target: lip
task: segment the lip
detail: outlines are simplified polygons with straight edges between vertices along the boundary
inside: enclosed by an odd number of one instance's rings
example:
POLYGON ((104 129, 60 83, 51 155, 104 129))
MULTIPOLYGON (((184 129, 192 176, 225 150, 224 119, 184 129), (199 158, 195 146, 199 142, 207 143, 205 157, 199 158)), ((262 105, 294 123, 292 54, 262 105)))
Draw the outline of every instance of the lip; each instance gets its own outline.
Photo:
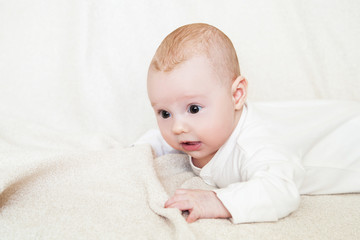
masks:
POLYGON ((195 151, 199 149, 201 147, 202 143, 199 141, 189 141, 185 142, 181 142, 181 144, 182 148, 186 151, 195 151))

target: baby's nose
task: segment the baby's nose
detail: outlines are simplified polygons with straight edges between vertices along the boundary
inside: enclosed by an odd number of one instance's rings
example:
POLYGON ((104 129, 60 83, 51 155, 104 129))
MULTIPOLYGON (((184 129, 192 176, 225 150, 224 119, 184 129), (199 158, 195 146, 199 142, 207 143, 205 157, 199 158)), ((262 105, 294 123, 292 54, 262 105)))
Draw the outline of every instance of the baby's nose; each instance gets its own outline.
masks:
POLYGON ((184 121, 182 120, 176 120, 173 125, 172 129, 173 133, 177 135, 188 131, 187 128, 187 127, 184 121))

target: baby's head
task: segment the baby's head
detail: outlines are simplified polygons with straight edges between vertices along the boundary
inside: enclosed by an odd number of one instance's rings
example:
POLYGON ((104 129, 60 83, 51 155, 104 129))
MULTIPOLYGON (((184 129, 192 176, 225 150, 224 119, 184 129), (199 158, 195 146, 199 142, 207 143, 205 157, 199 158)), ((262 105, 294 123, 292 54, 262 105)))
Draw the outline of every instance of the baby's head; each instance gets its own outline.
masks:
POLYGON ((168 72, 172 70, 177 66, 187 60, 195 56, 203 56, 207 57, 218 76, 220 80, 230 83, 230 82, 240 75, 240 70, 237 55, 232 43, 226 35, 218 29, 210 25, 201 23, 196 23, 183 26, 170 33, 162 42, 158 48, 152 61, 150 67, 158 71, 168 72))
POLYGON ((157 116, 157 120, 161 133, 169 145, 178 150, 188 153, 192 157, 194 165, 201 167, 207 163, 227 140, 236 126, 239 119, 246 99, 247 85, 246 79, 241 76, 236 52, 231 42, 227 36, 215 27, 205 24, 190 24, 179 28, 168 35, 159 46, 150 65, 148 75, 148 94, 153 108, 157 116))

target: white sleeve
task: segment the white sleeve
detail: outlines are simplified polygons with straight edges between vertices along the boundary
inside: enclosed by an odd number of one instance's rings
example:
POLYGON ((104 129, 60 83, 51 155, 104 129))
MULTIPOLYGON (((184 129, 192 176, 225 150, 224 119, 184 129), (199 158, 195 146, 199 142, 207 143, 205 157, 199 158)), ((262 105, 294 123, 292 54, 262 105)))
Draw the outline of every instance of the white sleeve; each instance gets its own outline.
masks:
POLYGON ((233 223, 263 222, 270 221, 276 221, 281 218, 286 216, 298 208, 300 201, 300 197, 298 189, 304 175, 303 168, 291 161, 283 155, 270 150, 262 150, 253 155, 241 170, 242 176, 246 181, 231 184, 222 189, 214 190, 218 197, 231 214, 233 223))
POLYGON ((159 130, 157 129, 152 129, 148 131, 137 140, 132 146, 142 144, 150 144, 156 155, 157 156, 161 156, 166 154, 175 153, 183 153, 177 150, 176 150, 166 143, 159 130))

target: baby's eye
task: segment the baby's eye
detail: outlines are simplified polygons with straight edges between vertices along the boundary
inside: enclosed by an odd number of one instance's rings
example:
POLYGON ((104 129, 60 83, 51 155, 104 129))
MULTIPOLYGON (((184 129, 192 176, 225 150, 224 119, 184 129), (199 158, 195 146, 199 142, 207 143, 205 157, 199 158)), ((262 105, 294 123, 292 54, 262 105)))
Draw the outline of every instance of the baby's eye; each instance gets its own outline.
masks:
POLYGON ((165 119, 169 118, 171 115, 168 111, 162 110, 160 110, 159 113, 162 118, 165 119))
POLYGON ((197 105, 190 105, 188 109, 188 112, 192 114, 195 114, 199 112, 202 108, 201 106, 197 105))

